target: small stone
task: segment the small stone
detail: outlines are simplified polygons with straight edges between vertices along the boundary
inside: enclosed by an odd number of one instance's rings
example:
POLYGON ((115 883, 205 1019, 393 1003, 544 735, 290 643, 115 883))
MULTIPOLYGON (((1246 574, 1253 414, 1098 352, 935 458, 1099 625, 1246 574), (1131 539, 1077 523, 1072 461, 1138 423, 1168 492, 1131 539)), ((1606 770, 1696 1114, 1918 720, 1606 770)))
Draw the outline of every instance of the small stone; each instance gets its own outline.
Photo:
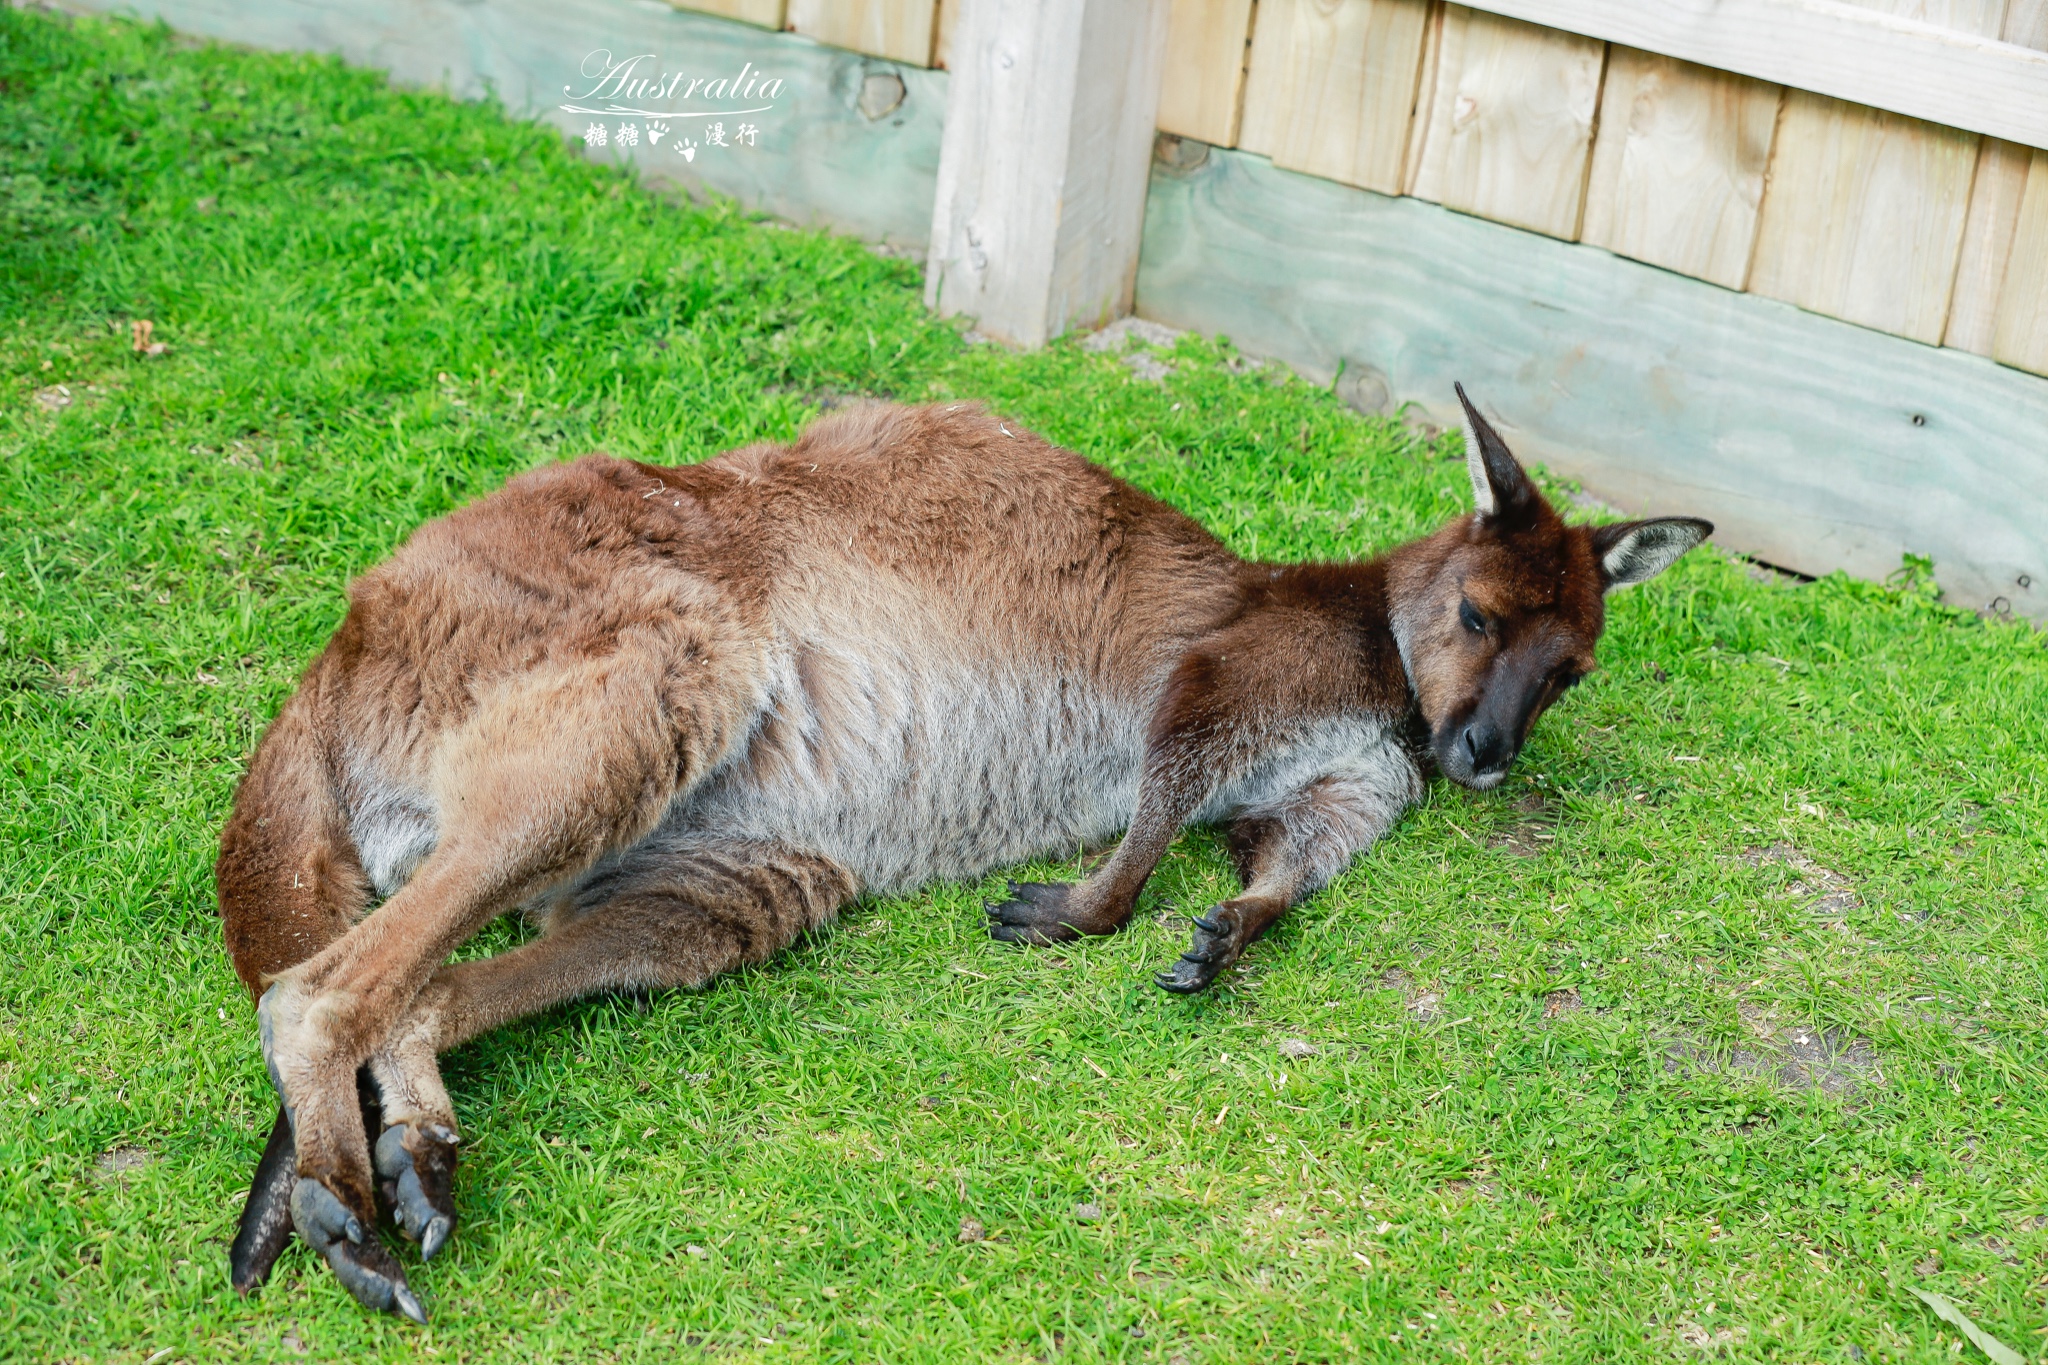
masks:
POLYGON ((958 1242, 962 1244, 972 1244, 984 1241, 987 1235, 984 1225, 979 1221, 971 1217, 961 1219, 957 1235, 958 1242))
POLYGON ((1100 1220, 1103 1216, 1103 1209, 1099 1204, 1084 1202, 1074 1205, 1074 1216, 1077 1221, 1084 1222, 1091 1222, 1100 1220))
POLYGON ((1277 1051, 1284 1057, 1295 1059, 1308 1058, 1319 1054, 1320 1049, 1313 1043, 1305 1039, 1289 1037, 1280 1041, 1277 1046, 1277 1051))
POLYGON ((685 1253, 693 1257, 703 1257, 708 1254, 705 1248, 694 1244, 687 1244, 685 1248, 685 1253))

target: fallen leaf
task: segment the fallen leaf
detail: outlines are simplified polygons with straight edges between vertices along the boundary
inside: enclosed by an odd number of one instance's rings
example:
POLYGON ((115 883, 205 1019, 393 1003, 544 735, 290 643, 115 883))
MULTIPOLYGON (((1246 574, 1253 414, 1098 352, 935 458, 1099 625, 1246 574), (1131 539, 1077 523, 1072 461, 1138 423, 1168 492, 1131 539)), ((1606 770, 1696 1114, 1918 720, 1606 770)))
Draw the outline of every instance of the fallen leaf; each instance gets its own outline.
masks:
POLYGON ((1952 1302, 1940 1294, 1908 1285, 1907 1290, 1925 1303, 1940 1318, 1958 1329, 1990 1359, 2000 1365, 2025 1365, 2023 1358, 2015 1351, 1979 1327, 1952 1302))
POLYGON ((166 343, 152 341, 154 323, 148 319, 136 319, 131 322, 131 332, 132 348, 136 354, 152 357, 164 354, 168 348, 166 343))

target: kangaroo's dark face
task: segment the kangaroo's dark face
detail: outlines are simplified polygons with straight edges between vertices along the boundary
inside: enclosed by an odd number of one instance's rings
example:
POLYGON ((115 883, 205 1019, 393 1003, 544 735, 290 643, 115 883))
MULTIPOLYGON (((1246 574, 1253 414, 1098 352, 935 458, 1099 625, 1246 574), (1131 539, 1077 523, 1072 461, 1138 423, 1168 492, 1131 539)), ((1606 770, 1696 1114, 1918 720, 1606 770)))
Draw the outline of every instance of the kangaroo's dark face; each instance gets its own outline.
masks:
POLYGON ((1438 764, 1447 777, 1480 790, 1502 782, 1541 713, 1596 666, 1595 647, 1603 627, 1605 593, 1652 577, 1712 532, 1710 523, 1692 518, 1667 518, 1589 528, 1567 526, 1540 495, 1499 436, 1470 403, 1460 386, 1476 512, 1401 552, 1389 567, 1394 631, 1438 764))

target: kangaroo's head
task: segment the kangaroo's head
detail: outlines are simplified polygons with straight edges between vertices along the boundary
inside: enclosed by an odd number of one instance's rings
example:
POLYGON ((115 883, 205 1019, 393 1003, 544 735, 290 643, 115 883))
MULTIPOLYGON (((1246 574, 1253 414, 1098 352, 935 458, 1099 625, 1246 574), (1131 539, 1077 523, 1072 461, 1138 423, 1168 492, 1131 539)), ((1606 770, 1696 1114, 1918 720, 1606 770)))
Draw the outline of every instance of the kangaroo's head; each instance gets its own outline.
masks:
POLYGON ((1445 776, 1475 789, 1489 789, 1502 781, 1541 713, 1595 666, 1595 646, 1604 625, 1604 594, 1655 576, 1713 531, 1710 522, 1691 518, 1662 518, 1589 527, 1568 526, 1545 501, 1500 437, 1475 408, 1459 385, 1457 391, 1466 419, 1467 457, 1477 510, 1391 556, 1388 578, 1392 627, 1435 757, 1445 776))

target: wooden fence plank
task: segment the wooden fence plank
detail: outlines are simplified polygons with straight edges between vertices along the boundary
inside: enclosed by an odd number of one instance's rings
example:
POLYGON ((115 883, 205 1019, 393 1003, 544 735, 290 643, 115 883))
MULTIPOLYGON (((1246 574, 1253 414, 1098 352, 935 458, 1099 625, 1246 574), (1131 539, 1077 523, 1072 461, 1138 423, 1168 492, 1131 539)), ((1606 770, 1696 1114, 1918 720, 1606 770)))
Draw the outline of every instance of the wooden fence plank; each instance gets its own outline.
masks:
POLYGON ((959 13, 963 0, 939 0, 934 40, 933 67, 946 70, 950 65, 953 40, 959 13))
POLYGON ((1944 332, 1980 142, 1979 136, 1801 91, 1789 91, 1779 125, 1748 289, 1822 313, 1936 345, 1944 332))
POLYGON ((1980 149, 1965 221, 1953 294, 1941 344, 1985 356, 1993 355, 1996 321, 2034 149, 1993 138, 1984 138, 1980 149))
POLYGON ((771 29, 782 29, 785 17, 785 0, 669 0, 676 8, 745 22, 771 29))
POLYGON ((1166 38, 1167 0, 967 0, 955 35, 926 281, 926 302, 943 313, 975 317, 982 332, 1023 345, 1037 345, 1075 326, 1098 326, 1128 311, 1137 267, 1166 38))
POLYGON ((786 27, 824 43, 921 67, 932 65, 937 11, 936 0, 787 0, 786 27))
POLYGON ((1429 113, 1434 107, 1440 63, 1446 6, 1443 0, 1436 0, 1430 7, 1430 15, 1424 34, 1414 113, 1410 120, 1404 160, 1404 173, 1401 193, 1412 196, 1421 173, 1423 150, 1430 124, 1429 113))
POLYGON ((1395 403, 1411 400, 1447 420, 1455 409, 1450 383, 1462 379, 1521 451, 1634 512, 1695 513, 1716 520, 1716 542, 1814 573, 1838 568, 1875 578, 1897 569, 1902 552, 1931 555, 1950 600, 1978 608, 2003 597, 2017 614, 2048 616, 2048 381, 1958 351, 1922 346, 1571 244, 1282 170, 1242 152, 1215 151, 1200 168, 1178 174, 1155 164, 1138 295, 1141 316, 1229 337, 1251 354, 1279 357, 1318 377, 1340 366, 1378 371, 1395 403))
MULTIPOLYGON (((1993 355, 2001 363, 2048 375, 2048 149, 2035 151, 2018 218, 1995 331, 1993 355)), ((2040 441, 2038 428, 2032 438, 2040 441)))
POLYGON ((2048 146, 2048 55, 1982 34, 1965 32, 1839 0, 1482 0, 1478 7, 1492 12, 1902 114, 2039 147, 2048 146))
POLYGON ((1569 240, 1578 235, 1606 46, 1600 41, 1507 19, 1460 5, 1446 5, 1434 93, 1413 194, 1452 208, 1569 240))
MULTIPOLYGON (((1973 134, 1801 91, 1788 95, 1780 120, 1749 289, 1802 307, 1937 345, 1946 328, 1981 139, 1973 134)), ((1860 0, 1866 7, 1913 19, 1974 26, 1996 37, 2002 24, 2005 0, 1860 0)))
POLYGON ((1261 0, 1253 42, 1240 146, 1270 156, 1278 165, 1390 193, 1400 192, 1425 28, 1431 15, 1428 0, 1261 0))
MULTIPOLYGON (((1994 138, 1985 138, 1979 154, 1948 323, 1942 344, 1987 356, 1994 354, 1998 314, 2032 158, 2032 148, 1994 138)), ((2009 0, 2002 35, 2005 41, 2038 49, 2048 49, 2048 0, 2009 0)))
POLYGON ((1632 258, 1740 290, 1747 274, 1782 87, 1619 46, 1610 52, 1588 190, 1582 240, 1632 258))
POLYGON ((1233 146, 1237 141, 1253 0, 1171 0, 1165 65, 1157 125, 1163 131, 1217 145, 1233 146))

